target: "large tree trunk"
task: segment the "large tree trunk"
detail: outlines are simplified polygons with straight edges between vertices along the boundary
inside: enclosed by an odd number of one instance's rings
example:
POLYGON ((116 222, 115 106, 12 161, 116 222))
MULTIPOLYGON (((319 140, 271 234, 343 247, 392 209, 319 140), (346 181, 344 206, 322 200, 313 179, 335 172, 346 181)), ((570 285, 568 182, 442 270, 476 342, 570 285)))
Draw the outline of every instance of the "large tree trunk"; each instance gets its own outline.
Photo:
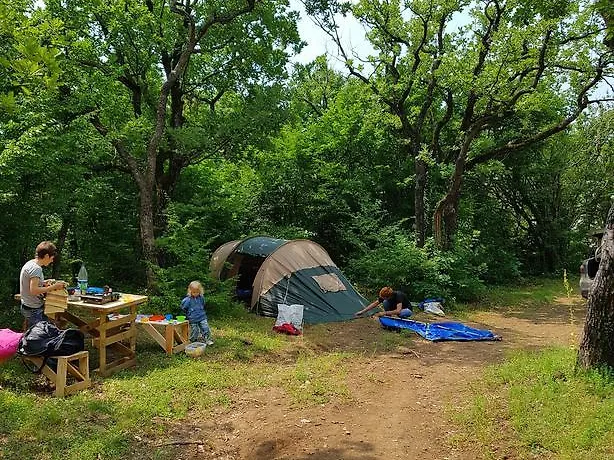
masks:
POLYGON ((436 244, 440 249, 449 250, 453 248, 453 240, 456 232, 458 219, 458 209, 460 197, 460 190, 450 191, 438 204, 434 216, 434 232, 436 244))
POLYGON ((606 222, 606 227, 602 242, 602 253, 599 267, 588 302, 588 309, 583 336, 577 358, 577 366, 584 368, 591 368, 605 365, 614 369, 614 204, 611 205, 606 222))
POLYGON ((154 268, 157 264, 157 258, 155 248, 154 219, 154 194, 152 188, 140 188, 139 198, 140 202, 140 211, 139 215, 140 221, 140 230, 142 243, 143 257, 147 265, 146 270, 147 285, 149 290, 153 293, 157 291, 156 278, 154 268))
POLYGON ((425 161, 416 156, 415 159, 415 193, 414 197, 415 215, 416 246, 420 248, 424 246, 426 233, 425 214, 425 194, 427 178, 427 165, 425 161))
POLYGON ((460 151, 456 159, 455 166, 455 170, 451 180, 450 186, 444 198, 440 200, 436 207, 433 218, 433 229, 436 243, 439 248, 447 250, 451 249, 453 245, 453 240, 457 230, 458 224, 458 212, 463 176, 465 169, 468 152, 472 141, 479 131, 479 126, 473 126, 465 137, 460 151))

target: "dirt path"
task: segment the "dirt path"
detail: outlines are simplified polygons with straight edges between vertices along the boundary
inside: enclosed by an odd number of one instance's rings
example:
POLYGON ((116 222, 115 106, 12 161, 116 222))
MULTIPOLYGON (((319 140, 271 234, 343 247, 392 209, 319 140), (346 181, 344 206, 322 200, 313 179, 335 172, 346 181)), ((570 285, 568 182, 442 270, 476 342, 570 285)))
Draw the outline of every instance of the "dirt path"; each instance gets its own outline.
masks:
MULTIPOLYGON (((489 329, 504 338, 499 342, 450 342, 432 343, 418 338, 392 352, 350 360, 347 370, 347 384, 353 398, 347 403, 333 403, 302 409, 292 409, 289 397, 281 390, 268 390, 240 396, 230 410, 220 411, 213 421, 204 421, 200 429, 207 441, 205 445, 188 447, 181 458, 238 459, 299 459, 332 460, 411 459, 472 460, 479 457, 470 447, 456 448, 448 441, 455 432, 444 412, 445 406, 463 403, 468 382, 480 376, 485 365, 502 361, 509 350, 522 348, 536 349, 552 345, 578 343, 583 323, 584 306, 581 299, 557 299, 554 305, 522 310, 504 309, 473 314, 467 324, 489 329)), ((366 319, 335 326, 334 340, 320 344, 325 349, 359 346, 356 342, 369 342, 371 334, 381 333, 373 320, 366 319)))

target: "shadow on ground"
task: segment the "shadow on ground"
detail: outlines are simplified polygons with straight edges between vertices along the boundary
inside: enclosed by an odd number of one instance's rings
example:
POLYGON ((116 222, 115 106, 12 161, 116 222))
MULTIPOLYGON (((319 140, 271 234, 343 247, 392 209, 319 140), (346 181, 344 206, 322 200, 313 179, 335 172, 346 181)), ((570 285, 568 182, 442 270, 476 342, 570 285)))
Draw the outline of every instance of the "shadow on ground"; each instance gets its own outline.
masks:
POLYGON ((288 453, 288 444, 293 441, 280 437, 275 439, 269 439, 256 446, 254 450, 250 452, 246 452, 248 458, 261 459, 308 460, 377 460, 378 458, 374 453, 374 446, 368 442, 359 442, 348 440, 343 447, 315 447, 304 452, 300 452, 288 453))

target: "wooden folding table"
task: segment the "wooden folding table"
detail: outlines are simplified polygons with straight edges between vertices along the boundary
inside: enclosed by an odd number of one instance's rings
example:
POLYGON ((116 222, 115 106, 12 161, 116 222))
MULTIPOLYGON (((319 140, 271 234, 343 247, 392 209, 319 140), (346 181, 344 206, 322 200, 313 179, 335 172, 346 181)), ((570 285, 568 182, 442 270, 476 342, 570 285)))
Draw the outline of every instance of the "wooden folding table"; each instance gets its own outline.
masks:
POLYGON ((95 370, 102 376, 108 376, 120 370, 131 367, 136 365, 136 338, 137 334, 135 322, 137 314, 137 306, 147 301, 148 296, 125 294, 121 294, 119 300, 103 304, 86 303, 82 301, 68 300, 68 309, 63 312, 52 313, 48 315, 58 323, 69 322, 75 325, 83 332, 93 337, 93 344, 99 353, 99 367, 95 370), (108 349, 112 351, 115 356, 114 361, 109 361, 108 349), (85 313, 89 313, 89 318, 85 319, 85 313))

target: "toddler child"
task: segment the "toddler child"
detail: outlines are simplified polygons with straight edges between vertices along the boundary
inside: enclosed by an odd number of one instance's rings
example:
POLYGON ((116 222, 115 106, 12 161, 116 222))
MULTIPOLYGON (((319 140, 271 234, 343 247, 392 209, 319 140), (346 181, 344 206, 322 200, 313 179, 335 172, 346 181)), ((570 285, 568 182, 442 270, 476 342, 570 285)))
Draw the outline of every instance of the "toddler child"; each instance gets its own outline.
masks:
POLYGON ((192 281, 188 287, 187 294, 181 303, 181 308, 185 313, 185 315, 189 322, 190 328, 190 342, 196 342, 200 335, 208 346, 213 344, 205 310, 205 303, 203 287, 199 281, 192 281))

